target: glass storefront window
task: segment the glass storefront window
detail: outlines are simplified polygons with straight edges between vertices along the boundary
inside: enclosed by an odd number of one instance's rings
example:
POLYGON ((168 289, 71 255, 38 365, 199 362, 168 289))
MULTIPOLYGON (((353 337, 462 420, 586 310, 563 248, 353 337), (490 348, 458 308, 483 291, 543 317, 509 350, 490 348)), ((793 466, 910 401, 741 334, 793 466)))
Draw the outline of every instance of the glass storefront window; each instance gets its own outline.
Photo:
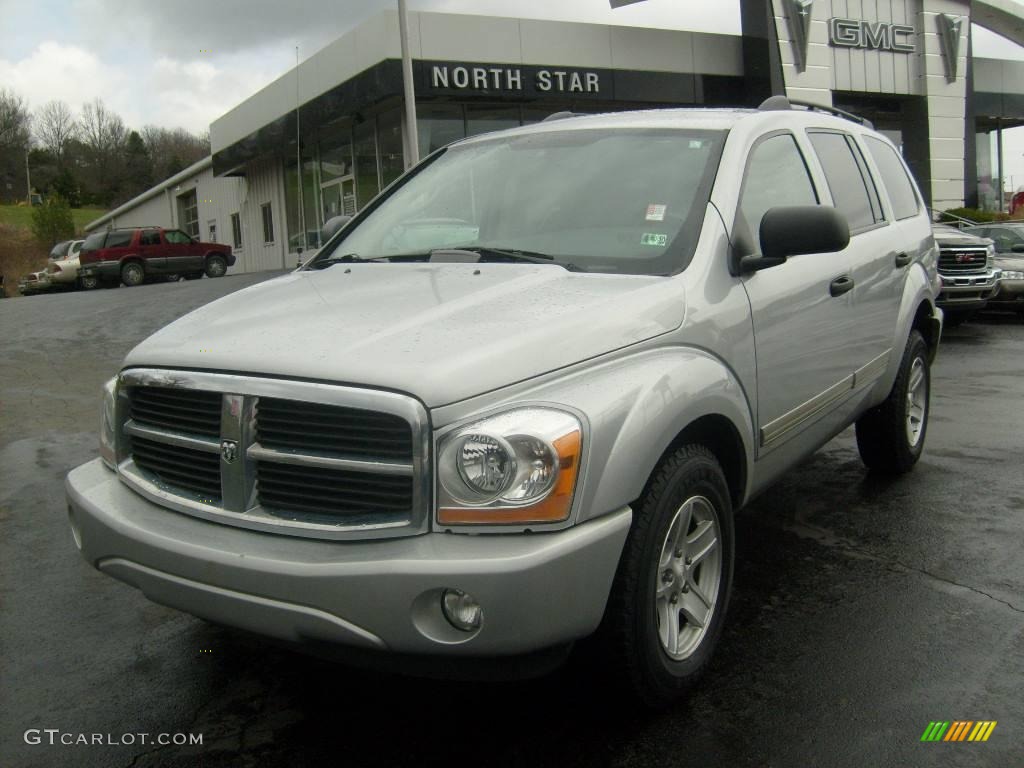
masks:
POLYGON ((298 200, 298 172, 294 159, 294 154, 285 156, 284 162, 285 174, 286 220, 288 235, 288 252, 295 253, 300 247, 305 251, 319 246, 318 234, 321 227, 319 171, 315 156, 315 145, 310 141, 303 145, 302 172, 302 211, 300 212, 298 200))
POLYGON ((458 104, 418 104, 417 109, 417 121, 419 148, 421 158, 450 143, 466 136, 464 115, 462 106, 458 104))
POLYGON ((470 136, 520 126, 520 108, 515 105, 509 106, 466 105, 466 135, 470 136))
POLYGON ((352 143, 350 130, 346 129, 342 132, 320 138, 320 169, 321 181, 325 183, 332 180, 348 176, 353 174, 352 143))
POLYGON ((381 114, 378 118, 378 146, 380 159, 381 179, 381 187, 385 187, 401 175, 404 171, 404 153, 401 112, 397 109, 381 114))
POLYGON ((358 208, 362 208, 380 191, 379 183, 377 157, 377 145, 375 127, 375 120, 371 119, 354 127, 353 138, 358 208))

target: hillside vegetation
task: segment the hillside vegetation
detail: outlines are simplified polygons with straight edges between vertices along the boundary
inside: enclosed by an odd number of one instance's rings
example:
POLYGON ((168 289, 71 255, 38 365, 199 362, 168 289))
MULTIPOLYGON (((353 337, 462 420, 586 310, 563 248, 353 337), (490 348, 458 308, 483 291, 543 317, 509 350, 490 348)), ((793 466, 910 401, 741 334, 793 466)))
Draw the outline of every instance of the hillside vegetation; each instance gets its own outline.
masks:
MULTIPOLYGON (((42 269, 46 266, 48 253, 53 244, 42 246, 33 238, 31 228, 32 209, 27 206, 0 206, 0 274, 3 275, 8 297, 17 296, 17 284, 19 278, 29 273, 42 269)), ((103 215, 106 210, 95 208, 79 208, 72 211, 77 236, 81 237, 86 224, 103 215)))

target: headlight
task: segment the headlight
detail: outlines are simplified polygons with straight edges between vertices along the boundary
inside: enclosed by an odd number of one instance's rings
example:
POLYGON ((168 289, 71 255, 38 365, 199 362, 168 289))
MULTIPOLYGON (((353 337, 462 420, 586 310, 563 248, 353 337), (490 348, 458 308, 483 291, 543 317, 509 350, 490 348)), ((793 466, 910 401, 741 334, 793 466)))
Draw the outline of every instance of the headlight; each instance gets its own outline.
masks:
POLYGON ((987 257, 986 264, 987 268, 991 269, 992 268, 996 253, 995 244, 989 244, 986 249, 987 257))
POLYGON ((582 431, 579 419, 572 414, 551 408, 531 407, 512 410, 465 426, 444 437, 438 450, 438 521, 442 524, 513 524, 559 522, 569 517, 581 457, 582 431))
POLYGON ((103 461, 109 468, 116 469, 116 407, 118 379, 114 377, 105 383, 103 389, 103 399, 101 411, 100 438, 100 454, 103 461))
POLYGON ((1024 280, 1024 272, 1020 271, 1011 271, 1003 270, 1001 277, 1002 280, 1024 280))

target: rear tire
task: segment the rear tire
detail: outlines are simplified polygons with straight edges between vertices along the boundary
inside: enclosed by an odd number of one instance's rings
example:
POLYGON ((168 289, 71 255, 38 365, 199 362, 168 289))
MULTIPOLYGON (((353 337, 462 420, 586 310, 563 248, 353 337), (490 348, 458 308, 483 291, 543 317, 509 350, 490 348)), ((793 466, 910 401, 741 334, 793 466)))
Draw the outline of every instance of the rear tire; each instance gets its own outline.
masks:
POLYGON ((134 287, 142 284, 145 279, 145 271, 141 264, 137 262, 129 262, 122 267, 121 272, 121 282, 128 287, 134 287))
POLYGON ((731 589, 735 544, 730 495, 722 468, 712 453, 701 445, 686 445, 664 460, 653 476, 635 510, 633 522, 622 555, 598 640, 603 643, 608 669, 615 670, 628 692, 648 707, 666 706, 685 692, 704 671, 721 634, 731 589))
POLYGON ((856 435, 859 452, 863 462, 872 471, 889 475, 899 475, 908 472, 919 459, 924 447, 930 410, 930 368, 927 344, 919 331, 913 329, 908 340, 895 383, 886 400, 862 415, 856 424, 856 435))
POLYGON ((227 268, 227 261, 222 255, 214 254, 207 257, 205 265, 205 273, 209 278, 221 277, 225 275, 227 268))

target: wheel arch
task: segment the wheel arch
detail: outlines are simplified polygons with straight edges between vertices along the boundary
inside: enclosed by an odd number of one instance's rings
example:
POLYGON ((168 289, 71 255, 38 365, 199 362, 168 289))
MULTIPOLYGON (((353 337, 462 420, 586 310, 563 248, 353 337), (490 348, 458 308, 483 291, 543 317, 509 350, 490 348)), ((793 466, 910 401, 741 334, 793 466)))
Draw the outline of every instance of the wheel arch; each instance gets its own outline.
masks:
POLYGON ((731 419, 720 413, 710 413, 695 419, 678 433, 661 454, 651 471, 645 484, 645 490, 661 464, 683 446, 690 444, 700 444, 712 452, 721 467, 726 479, 733 508, 737 509, 741 506, 746 492, 748 471, 746 451, 738 429, 731 419))

